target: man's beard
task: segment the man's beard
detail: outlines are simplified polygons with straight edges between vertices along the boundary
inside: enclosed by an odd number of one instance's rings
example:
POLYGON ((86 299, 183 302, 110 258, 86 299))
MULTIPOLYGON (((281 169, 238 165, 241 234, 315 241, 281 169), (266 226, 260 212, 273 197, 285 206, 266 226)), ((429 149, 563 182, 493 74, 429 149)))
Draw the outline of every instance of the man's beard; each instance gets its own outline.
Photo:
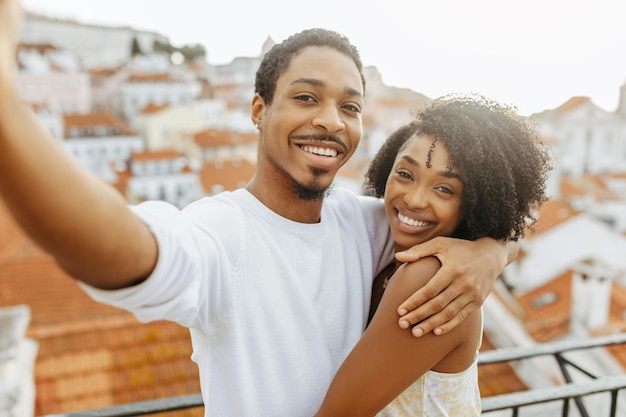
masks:
POLYGON ((311 183, 307 185, 302 184, 293 179, 293 186, 294 192, 298 197, 300 199, 306 201, 323 201, 324 198, 330 194, 333 186, 326 187, 322 188, 319 184, 319 180, 321 176, 326 171, 316 168, 311 168, 314 177, 311 183))

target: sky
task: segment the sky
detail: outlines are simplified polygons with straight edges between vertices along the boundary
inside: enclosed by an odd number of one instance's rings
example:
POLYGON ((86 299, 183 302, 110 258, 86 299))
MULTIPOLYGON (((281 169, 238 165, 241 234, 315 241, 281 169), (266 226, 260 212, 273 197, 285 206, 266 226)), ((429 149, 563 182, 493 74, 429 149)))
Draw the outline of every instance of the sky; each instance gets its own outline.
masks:
POLYGON ((258 56, 264 41, 270 36, 276 43, 296 32, 309 27, 324 27, 346 34, 360 51, 364 65, 376 65, 387 85, 408 88, 432 98, 451 93, 478 93, 518 108, 520 113, 528 115, 557 107, 573 96, 586 96, 606 111, 614 111, 617 106, 620 88, 626 80, 626 25, 623 20, 622 2, 613 0, 382 0, 319 0, 303 2, 295 0, 203 0, 99 0, 21 0, 25 9, 54 17, 71 18, 83 23, 130 27, 164 34, 176 46, 199 43, 205 46, 209 64, 224 64, 239 56, 258 56))

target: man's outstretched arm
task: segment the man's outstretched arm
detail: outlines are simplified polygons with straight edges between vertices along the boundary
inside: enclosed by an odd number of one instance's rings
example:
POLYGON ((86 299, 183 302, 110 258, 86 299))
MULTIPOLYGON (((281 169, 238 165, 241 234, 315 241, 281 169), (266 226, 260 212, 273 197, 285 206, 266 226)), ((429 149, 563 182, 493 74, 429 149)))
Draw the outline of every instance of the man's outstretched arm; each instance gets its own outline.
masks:
POLYGON ((483 238, 473 241, 443 237, 438 237, 396 254, 399 261, 409 262, 428 256, 436 256, 443 265, 436 274, 428 283, 399 306, 398 310, 400 327, 405 328, 413 326, 412 333, 418 337, 431 331, 437 334, 444 334, 454 328, 474 311, 480 308, 492 290, 496 280, 506 266, 515 259, 519 250, 519 243, 498 241, 491 238, 483 238))
POLYGON ((46 251, 53 255, 61 267, 74 277, 99 288, 119 288, 132 285, 148 276, 156 263, 157 253, 156 241, 149 230, 127 207, 124 198, 112 187, 101 180, 71 157, 61 144, 49 134, 19 97, 15 89, 14 76, 17 36, 22 11, 17 0, 0 0, 0 196, 23 230, 46 251))

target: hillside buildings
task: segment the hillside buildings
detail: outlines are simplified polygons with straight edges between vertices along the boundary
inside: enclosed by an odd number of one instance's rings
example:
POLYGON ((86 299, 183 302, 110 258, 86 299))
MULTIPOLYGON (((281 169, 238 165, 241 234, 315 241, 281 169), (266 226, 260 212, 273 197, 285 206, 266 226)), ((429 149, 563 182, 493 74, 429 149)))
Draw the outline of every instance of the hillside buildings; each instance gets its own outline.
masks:
MULTIPOLYGON (((19 55, 18 89, 43 124, 77 160, 124 195, 130 203, 161 198, 181 208, 196 198, 241 187, 254 175, 257 135, 249 116, 249 103, 254 91, 254 75, 263 53, 274 43, 269 37, 261 46, 257 57, 239 57, 225 65, 213 66, 202 59, 174 60, 162 47, 170 42, 164 35, 122 27, 101 27, 28 14, 23 30, 19 55)), ((555 169, 549 183, 551 201, 541 208, 537 228, 522 241, 520 259, 508 267, 485 307, 485 347, 529 346, 557 340, 626 331, 626 266, 623 254, 626 250, 626 84, 617 110, 612 113, 599 108, 587 97, 573 97, 557 108, 532 115, 555 155, 555 169)), ((37 415, 75 411, 122 403, 198 392, 197 370, 191 361, 187 330, 164 323, 139 324, 130 314, 92 302, 52 260, 26 239, 5 212, 0 211, 0 306, 29 305, 11 336, 12 346, 32 342, 28 357, 0 356, 0 381, 8 375, 15 384, 24 382, 23 394, 37 415), (8 360, 24 360, 35 372, 9 373, 8 360), (36 385, 36 396, 28 383, 36 385)), ((411 90, 385 85, 376 67, 365 68, 368 90, 363 118, 363 140, 356 154, 342 170, 336 182, 359 193, 362 177, 370 159, 389 134, 411 118, 408 110, 431 99, 411 90)), ((480 384, 483 395, 562 383, 557 371, 540 360, 512 368, 508 382, 485 376, 480 384)), ((585 358, 601 375, 624 371, 626 356, 624 347, 601 350, 585 358)), ((0 413, 10 407, 0 389, 0 413)))

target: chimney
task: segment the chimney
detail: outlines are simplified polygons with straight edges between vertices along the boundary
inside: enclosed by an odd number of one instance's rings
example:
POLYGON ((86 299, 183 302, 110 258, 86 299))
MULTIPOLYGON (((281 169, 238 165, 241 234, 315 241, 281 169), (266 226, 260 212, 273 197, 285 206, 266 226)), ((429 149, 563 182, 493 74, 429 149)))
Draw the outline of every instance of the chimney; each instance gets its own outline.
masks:
POLYGON ((608 324, 611 295, 612 282, 615 277, 615 272, 609 267, 594 259, 588 259, 578 263, 574 268, 572 287, 572 325, 573 329, 578 329, 585 332, 605 326, 608 324))

